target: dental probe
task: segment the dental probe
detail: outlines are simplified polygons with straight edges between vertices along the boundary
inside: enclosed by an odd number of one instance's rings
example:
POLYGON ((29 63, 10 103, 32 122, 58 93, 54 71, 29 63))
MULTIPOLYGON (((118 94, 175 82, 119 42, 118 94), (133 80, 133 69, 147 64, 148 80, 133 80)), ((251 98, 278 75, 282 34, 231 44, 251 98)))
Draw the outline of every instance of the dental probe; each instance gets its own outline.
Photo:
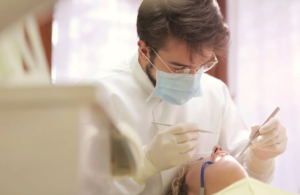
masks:
MULTIPOLYGON (((261 129, 259 129, 252 138, 253 139, 250 139, 248 143, 244 149, 237 158, 238 159, 246 150, 250 145, 252 141, 260 135, 259 130, 261 129)), ((266 123, 278 113, 280 109, 278 106, 274 111, 265 122, 261 127, 266 123)))
MULTIPOLYGON (((203 130, 197 129, 199 130, 195 130, 202 133, 218 134, 217 133, 209 131, 203 130)), ((152 124, 160 125, 165 126, 171 126, 173 125, 160 123, 152 122, 152 124)))

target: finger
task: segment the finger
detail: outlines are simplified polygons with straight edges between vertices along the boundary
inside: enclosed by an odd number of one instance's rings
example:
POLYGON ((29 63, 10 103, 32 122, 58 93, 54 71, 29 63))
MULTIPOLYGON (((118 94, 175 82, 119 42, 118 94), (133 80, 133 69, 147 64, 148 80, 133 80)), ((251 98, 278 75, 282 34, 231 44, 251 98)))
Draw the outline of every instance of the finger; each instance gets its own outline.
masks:
POLYGON ((258 146, 257 145, 253 145, 252 144, 253 148, 265 147, 270 146, 276 144, 280 144, 288 139, 287 136, 285 129, 280 129, 282 130, 277 130, 279 131, 279 135, 275 137, 275 138, 268 141, 258 146))
POLYGON ((167 131, 172 134, 180 134, 190 131, 195 131, 199 129, 198 125, 195 123, 180 123, 165 129, 162 131, 167 131))
POLYGON ((251 127, 251 131, 252 129, 251 134, 249 138, 250 139, 254 138, 253 137, 259 129, 261 126, 257 124, 253 124, 251 127))
POLYGON ((261 133, 259 134, 264 134, 271 131, 279 126, 280 123, 278 119, 276 118, 272 118, 262 126, 259 131, 261 133))
POLYGON ((275 137, 275 138, 268 141, 260 145, 255 145, 251 144, 252 147, 250 148, 261 148, 274 145, 279 144, 285 140, 285 138, 279 135, 280 136, 275 137))
POLYGON ((285 139, 284 141, 278 144, 276 144, 269 146, 256 149, 258 150, 268 152, 278 154, 282 154, 286 149, 286 142, 287 142, 285 139))
POLYGON ((177 151, 180 153, 184 153, 191 150, 192 149, 199 145, 199 141, 197 140, 192 140, 190 141, 178 144, 177 145, 177 151))
POLYGON ((252 141, 252 145, 256 147, 260 147, 263 144, 271 140, 276 138, 280 133, 279 128, 278 130, 277 128, 273 130, 264 134, 259 135, 259 136, 252 141))
POLYGON ((191 158, 195 155, 197 147, 194 148, 190 150, 185 153, 181 154, 182 155, 181 160, 182 158, 182 162, 187 161, 191 159, 193 159, 191 158))
POLYGON ((188 132, 181 134, 174 135, 176 142, 177 143, 181 143, 193 140, 197 140, 199 137, 199 133, 194 131, 190 131, 192 132, 188 132))

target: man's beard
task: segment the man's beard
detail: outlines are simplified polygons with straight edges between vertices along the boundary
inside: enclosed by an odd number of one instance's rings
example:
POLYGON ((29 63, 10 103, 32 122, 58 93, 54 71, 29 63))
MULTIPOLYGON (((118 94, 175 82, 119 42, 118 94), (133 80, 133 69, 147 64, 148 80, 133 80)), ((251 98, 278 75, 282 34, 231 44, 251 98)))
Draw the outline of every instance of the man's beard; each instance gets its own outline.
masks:
POLYGON ((151 76, 151 71, 154 67, 149 63, 148 63, 145 68, 146 72, 146 73, 148 77, 152 83, 155 88, 156 85, 156 81, 152 75, 151 76))

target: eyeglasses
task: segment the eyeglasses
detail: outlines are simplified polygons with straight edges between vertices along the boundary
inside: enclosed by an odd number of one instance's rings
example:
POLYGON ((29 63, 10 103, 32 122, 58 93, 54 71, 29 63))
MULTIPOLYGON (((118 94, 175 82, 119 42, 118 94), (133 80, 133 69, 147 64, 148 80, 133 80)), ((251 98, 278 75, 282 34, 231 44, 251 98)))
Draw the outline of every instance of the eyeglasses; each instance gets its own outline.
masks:
POLYGON ((181 74, 192 74, 190 73, 194 70, 196 73, 197 74, 206 72, 213 68, 218 62, 218 60, 214 53, 213 52, 214 61, 209 62, 205 64, 198 68, 194 69, 187 68, 179 70, 175 70, 173 71, 162 59, 153 48, 152 49, 157 56, 165 65, 172 73, 181 74))

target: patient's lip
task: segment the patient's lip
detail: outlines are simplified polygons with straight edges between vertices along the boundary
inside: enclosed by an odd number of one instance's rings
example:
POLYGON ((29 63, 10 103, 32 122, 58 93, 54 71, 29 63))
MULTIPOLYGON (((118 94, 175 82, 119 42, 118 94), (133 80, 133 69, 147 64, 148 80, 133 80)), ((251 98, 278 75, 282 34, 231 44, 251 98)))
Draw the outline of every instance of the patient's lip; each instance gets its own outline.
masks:
POLYGON ((220 150, 215 153, 217 155, 222 154, 229 155, 227 152, 220 150))
POLYGON ((216 160, 228 155, 229 155, 227 152, 220 150, 218 151, 217 152, 213 154, 212 159, 213 157, 213 162, 216 162, 216 160))
POLYGON ((217 160, 225 156, 229 155, 226 151, 222 150, 222 148, 220 146, 216 145, 213 149, 211 156, 212 157, 212 161, 215 162, 217 161, 215 160, 219 161, 217 160))

